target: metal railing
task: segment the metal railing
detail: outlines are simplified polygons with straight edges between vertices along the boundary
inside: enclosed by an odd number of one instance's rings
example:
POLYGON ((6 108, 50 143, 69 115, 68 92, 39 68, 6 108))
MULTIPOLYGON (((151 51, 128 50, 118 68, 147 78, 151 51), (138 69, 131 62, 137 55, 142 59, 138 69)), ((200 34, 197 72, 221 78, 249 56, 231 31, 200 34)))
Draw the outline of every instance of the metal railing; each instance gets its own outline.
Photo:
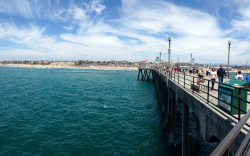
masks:
MULTIPOLYGON (((239 121, 241 118, 241 114, 245 114, 248 112, 246 111, 241 109, 241 101, 246 102, 246 104, 250 104, 250 101, 245 100, 241 98, 241 92, 244 91, 250 91, 250 89, 245 88, 238 86, 233 86, 225 83, 221 83, 217 81, 213 81, 215 86, 216 83, 218 85, 218 89, 213 88, 213 90, 219 92, 217 93, 222 93, 226 95, 230 96, 237 99, 238 101, 238 106, 233 105, 233 104, 223 100, 218 97, 216 97, 210 93, 210 88, 211 90, 210 84, 212 81, 213 80, 203 78, 203 80, 207 81, 208 83, 209 84, 205 85, 201 83, 197 84, 195 81, 197 77, 198 76, 188 75, 182 73, 171 71, 166 71, 166 75, 165 72, 161 73, 169 77, 169 79, 174 80, 172 81, 177 82, 177 84, 182 86, 186 89, 189 89, 187 86, 190 86, 190 89, 191 90, 193 94, 195 94, 195 90, 191 88, 193 85, 194 87, 196 83, 198 87, 201 88, 200 92, 208 95, 205 98, 199 94, 196 94, 196 95, 205 100, 207 104, 212 104, 216 106, 218 105, 210 100, 210 96, 211 97, 220 101, 228 105, 232 108, 234 108, 238 110, 238 117, 236 117, 226 111, 225 112, 233 117, 239 121), (220 85, 222 84, 225 86, 233 87, 233 88, 238 90, 238 96, 235 96, 219 90, 219 85, 220 85), (187 79, 187 77, 191 77, 193 79, 191 80, 187 79), (201 89, 204 88, 204 90, 201 89)), ((249 126, 250 128, 250 125, 248 125, 249 126)))
MULTIPOLYGON (((245 124, 249 118, 250 116, 250 109, 244 116, 241 121, 238 122, 238 123, 230 132, 224 139, 217 147, 210 156, 219 156, 223 155, 230 146, 233 141, 241 130, 242 128, 245 124)), ((250 133, 249 131, 247 135, 244 139, 235 156, 239 156, 243 154, 247 156, 249 156, 250 154, 250 148, 246 149, 245 148, 248 143, 250 137, 250 133), (245 151, 244 153, 242 152, 245 151)))
MULTIPOLYGON (((241 109, 241 101, 246 102, 246 105, 250 103, 249 101, 242 99, 241 95, 242 91, 246 91, 246 92, 250 91, 250 89, 247 89, 240 86, 235 86, 229 85, 225 83, 221 83, 213 80, 214 84, 218 84, 218 89, 213 88, 213 90, 217 91, 219 96, 220 92, 224 94, 228 95, 238 100, 238 105, 236 106, 231 103, 224 101, 218 97, 216 97, 209 92, 210 88, 210 83, 212 80, 202 78, 209 83, 206 85, 200 83, 198 84, 196 83, 199 88, 204 86, 204 91, 200 90, 203 93, 207 94, 206 98, 197 93, 196 95, 199 96, 205 100, 207 104, 212 104, 216 106, 218 105, 214 103, 210 100, 210 97, 214 98, 218 100, 218 102, 221 101, 226 104, 238 110, 238 117, 236 117, 230 113, 226 112, 228 111, 223 111, 226 113, 232 116, 233 118, 238 119, 238 123, 236 125, 224 139, 214 151, 211 155, 212 156, 216 156, 223 155, 230 146, 231 144, 238 134, 242 129, 244 125, 250 126, 248 123, 246 123, 250 116, 250 110, 246 111, 241 109), (219 88, 221 84, 231 87, 238 90, 238 96, 235 96, 219 90, 219 88), (245 114, 241 119, 241 113, 245 114), (207 91, 205 91, 206 89, 207 87, 207 91)), ((165 71, 165 73, 161 73, 165 75, 171 80, 179 85, 183 85, 184 89, 189 89, 187 86, 190 86, 190 90, 191 90, 194 95, 195 93, 193 88, 192 90, 192 84, 194 87, 195 83, 195 78, 199 78, 197 76, 187 75, 182 73, 171 71, 165 71), (189 77, 191 78, 191 80, 186 78, 189 77)), ((249 131, 238 150, 235 156, 239 156, 242 154, 249 156, 250 154, 250 145, 249 141, 250 135, 250 131, 249 131)))

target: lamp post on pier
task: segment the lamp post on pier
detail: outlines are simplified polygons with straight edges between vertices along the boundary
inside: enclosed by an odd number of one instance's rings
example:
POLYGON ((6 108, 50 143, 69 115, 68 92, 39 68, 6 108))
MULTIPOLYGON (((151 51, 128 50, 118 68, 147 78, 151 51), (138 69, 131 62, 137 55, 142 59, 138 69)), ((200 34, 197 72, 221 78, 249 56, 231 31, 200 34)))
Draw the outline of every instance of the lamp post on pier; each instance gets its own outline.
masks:
POLYGON ((190 53, 190 67, 191 65, 192 57, 192 53, 190 53))
POLYGON ((169 72, 170 70, 170 57, 171 51, 170 47, 171 41, 171 37, 170 34, 168 38, 169 42, 169 47, 168 52, 169 56, 168 58, 168 62, 169 72))
POLYGON ((230 48, 231 42, 229 38, 228 45, 229 45, 228 48, 228 60, 227 71, 227 75, 229 79, 229 66, 230 52, 230 48))

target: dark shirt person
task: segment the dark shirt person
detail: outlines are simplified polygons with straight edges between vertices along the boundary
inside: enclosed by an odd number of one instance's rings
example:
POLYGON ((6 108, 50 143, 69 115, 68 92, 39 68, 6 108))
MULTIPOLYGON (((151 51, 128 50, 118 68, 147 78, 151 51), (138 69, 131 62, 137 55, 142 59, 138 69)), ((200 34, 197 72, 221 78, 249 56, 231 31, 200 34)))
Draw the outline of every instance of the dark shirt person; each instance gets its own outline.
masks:
POLYGON ((219 69, 217 71, 217 75, 219 79, 219 83, 223 83, 223 80, 224 76, 226 77, 224 78, 228 78, 225 76, 226 74, 225 69, 224 69, 222 64, 221 64, 219 69))

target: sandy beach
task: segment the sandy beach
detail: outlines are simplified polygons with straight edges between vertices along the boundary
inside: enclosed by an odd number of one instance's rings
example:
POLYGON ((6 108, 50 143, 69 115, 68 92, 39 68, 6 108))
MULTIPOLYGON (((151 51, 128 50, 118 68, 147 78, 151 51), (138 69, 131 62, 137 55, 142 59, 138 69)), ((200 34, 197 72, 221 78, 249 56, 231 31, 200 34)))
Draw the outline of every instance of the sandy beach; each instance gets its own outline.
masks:
POLYGON ((90 69, 99 69, 108 70, 106 69, 111 70, 138 70, 138 67, 129 67, 113 66, 82 66, 84 67, 78 66, 61 66, 45 65, 38 65, 22 64, 13 64, 1 65, 0 63, 0 66, 4 66, 17 67, 26 67, 41 68, 75 68, 90 69))

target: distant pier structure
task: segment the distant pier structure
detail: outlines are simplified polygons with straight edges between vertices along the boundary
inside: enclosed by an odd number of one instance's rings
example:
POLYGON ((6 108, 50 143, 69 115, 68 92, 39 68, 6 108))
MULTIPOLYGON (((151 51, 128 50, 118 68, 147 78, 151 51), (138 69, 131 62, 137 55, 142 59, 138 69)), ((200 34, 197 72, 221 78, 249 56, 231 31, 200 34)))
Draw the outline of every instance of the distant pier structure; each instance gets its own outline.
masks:
POLYGON ((137 80, 139 80, 141 76, 142 81, 146 81, 144 80, 149 81, 154 81, 154 75, 153 70, 155 69, 151 68, 138 68, 139 72, 138 70, 138 76, 137 80))

